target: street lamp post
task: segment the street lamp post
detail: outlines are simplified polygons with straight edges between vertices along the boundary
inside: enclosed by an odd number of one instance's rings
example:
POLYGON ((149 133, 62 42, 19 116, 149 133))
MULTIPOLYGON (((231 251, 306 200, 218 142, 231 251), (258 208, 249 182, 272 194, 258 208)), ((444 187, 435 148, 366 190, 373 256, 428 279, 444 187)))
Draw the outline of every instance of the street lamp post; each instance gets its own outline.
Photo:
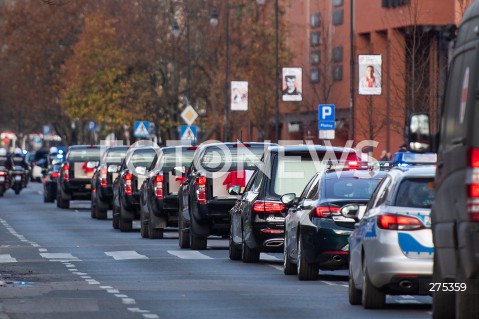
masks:
POLYGON ((354 67, 355 67, 354 60, 354 0, 350 0, 350 128, 349 139, 354 141, 355 134, 354 119, 355 121, 354 110, 354 96, 355 92, 354 85, 354 78, 355 74, 354 67))

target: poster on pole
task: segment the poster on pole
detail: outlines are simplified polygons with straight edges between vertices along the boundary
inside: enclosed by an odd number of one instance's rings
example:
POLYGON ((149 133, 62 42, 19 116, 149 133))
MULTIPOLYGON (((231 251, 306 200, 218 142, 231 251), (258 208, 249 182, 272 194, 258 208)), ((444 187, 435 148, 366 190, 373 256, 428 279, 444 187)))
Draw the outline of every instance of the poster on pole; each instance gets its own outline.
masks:
POLYGON ((231 81, 231 103, 230 101, 232 111, 247 111, 248 109, 248 82, 246 81, 231 81))
POLYGON ((282 101, 302 101, 302 68, 298 67, 283 67, 282 70, 282 101))
POLYGON ((361 95, 382 95, 382 55, 359 55, 358 58, 359 77, 358 94, 361 95))

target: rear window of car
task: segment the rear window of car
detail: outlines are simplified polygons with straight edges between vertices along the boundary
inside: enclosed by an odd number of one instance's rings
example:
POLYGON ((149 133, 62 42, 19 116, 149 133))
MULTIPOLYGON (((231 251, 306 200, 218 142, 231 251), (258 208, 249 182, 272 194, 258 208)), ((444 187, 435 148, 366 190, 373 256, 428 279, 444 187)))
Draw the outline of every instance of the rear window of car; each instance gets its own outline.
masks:
POLYGON ((264 146, 244 147, 230 147, 222 145, 224 146, 213 146, 207 148, 201 159, 201 167, 208 171, 215 172, 227 167, 234 169, 241 167, 246 170, 254 170, 258 165, 265 150, 264 146))
POLYGON ((125 157, 126 155, 127 149, 120 149, 116 150, 108 150, 106 156, 105 160, 107 163, 116 164, 120 164, 125 157))
POLYGON ((96 147, 91 147, 93 148, 70 149, 68 153, 67 160, 72 161, 81 161, 85 162, 90 161, 99 161, 100 159, 100 148, 96 147))
POLYGON ((132 164, 135 168, 140 167, 144 167, 146 168, 150 166, 156 154, 156 153, 154 149, 142 149, 140 150, 136 150, 132 155, 130 160, 132 164))
POLYGON ((394 206, 404 207, 419 208, 430 208, 432 203, 434 199, 433 178, 409 178, 404 180, 400 183, 396 197, 394 206))
MULTIPOLYGON (((271 177, 272 185, 272 190, 274 194, 281 195, 288 193, 300 194, 311 179, 318 170, 317 169, 314 161, 310 158, 301 158, 297 159, 294 157, 288 157, 278 156, 276 163, 276 168, 273 172, 273 176, 271 177)), ((327 168, 325 164, 323 168, 327 168)))
POLYGON ((381 179, 379 178, 372 179, 356 178, 352 177, 348 178, 340 178, 332 178, 326 179, 325 186, 325 194, 326 198, 333 199, 363 199, 367 200, 371 198, 372 194, 377 186, 381 179))
POLYGON ((195 151, 195 149, 177 148, 179 149, 166 149, 162 151, 163 155, 160 161, 161 166, 163 170, 171 170, 175 167, 179 166, 180 167, 185 166, 183 167, 188 167, 192 162, 195 151))

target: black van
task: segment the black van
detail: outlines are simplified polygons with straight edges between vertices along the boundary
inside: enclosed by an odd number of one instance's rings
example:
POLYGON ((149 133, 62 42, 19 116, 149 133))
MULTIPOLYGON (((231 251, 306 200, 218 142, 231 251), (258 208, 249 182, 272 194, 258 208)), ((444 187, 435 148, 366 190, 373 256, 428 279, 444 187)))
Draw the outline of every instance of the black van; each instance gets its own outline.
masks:
MULTIPOLYGON (((433 318, 479 318, 479 124, 479 47, 479 1, 474 1, 465 13, 457 34, 454 52, 450 66, 445 97, 441 115, 440 130, 436 137, 432 151, 437 151, 438 161, 435 181, 436 195, 431 214, 433 235, 435 250, 433 283, 430 288, 433 295, 433 318)), ((430 144, 428 126, 420 125, 429 118, 424 114, 416 114, 411 116, 409 128, 409 148, 413 151, 427 151, 430 144)))

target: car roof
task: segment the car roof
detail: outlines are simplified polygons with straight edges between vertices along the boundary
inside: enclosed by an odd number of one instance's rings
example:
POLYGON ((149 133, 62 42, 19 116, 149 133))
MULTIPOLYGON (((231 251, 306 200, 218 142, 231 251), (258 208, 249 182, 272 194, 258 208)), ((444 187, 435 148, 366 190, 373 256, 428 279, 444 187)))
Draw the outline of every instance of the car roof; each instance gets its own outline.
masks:
POLYGON ((436 169, 436 165, 419 165, 415 166, 401 167, 396 167, 392 168, 389 172, 389 174, 400 175, 404 177, 434 177, 435 175, 436 169))
POLYGON ((284 151, 285 152, 307 152, 311 150, 320 151, 328 151, 341 152, 346 151, 351 153, 352 152, 356 153, 355 149, 344 147, 327 146, 321 145, 307 145, 301 144, 303 145, 296 145, 280 146, 282 145, 273 146, 269 147, 269 151, 272 152, 284 151))
POLYGON ((215 146, 221 146, 223 145, 229 147, 233 147, 239 145, 263 147, 266 145, 277 145, 277 144, 266 142, 217 142, 219 143, 214 143, 202 144, 198 146, 201 148, 205 148, 215 146))
MULTIPOLYGON (((373 171, 372 175, 368 174, 369 170, 364 169, 360 170, 355 169, 341 170, 337 171, 334 169, 329 169, 331 170, 324 171, 325 177, 327 179, 350 178, 354 177, 361 178, 382 178, 387 175, 387 171, 377 170, 378 171, 373 171)), ((321 175, 321 172, 316 173, 321 175)))

